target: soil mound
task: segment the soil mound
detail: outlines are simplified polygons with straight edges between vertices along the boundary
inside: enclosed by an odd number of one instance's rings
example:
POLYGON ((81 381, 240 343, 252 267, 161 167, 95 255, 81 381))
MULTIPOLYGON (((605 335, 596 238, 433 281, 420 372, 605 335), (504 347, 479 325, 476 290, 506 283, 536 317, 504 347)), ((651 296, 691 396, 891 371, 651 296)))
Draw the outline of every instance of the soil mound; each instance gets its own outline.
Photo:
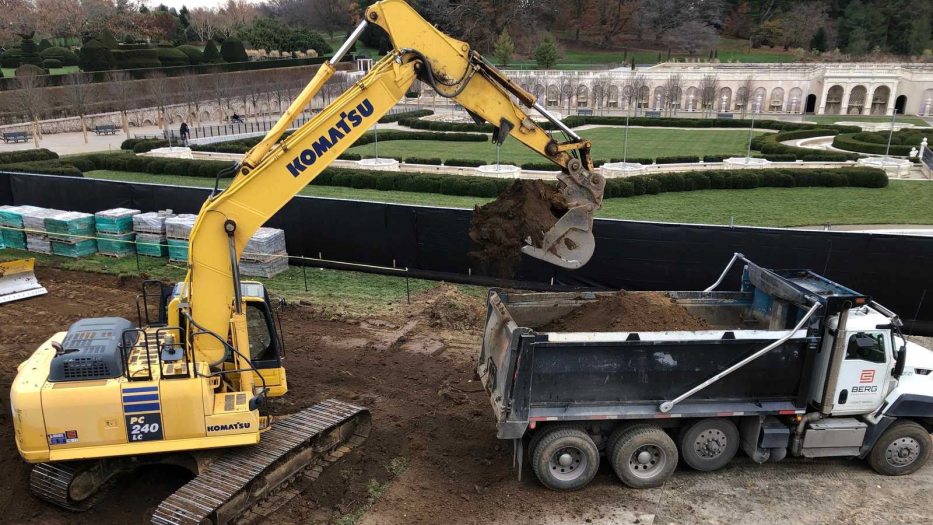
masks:
POLYGON ((424 313, 428 323, 432 327, 454 330, 482 330, 485 319, 485 303, 481 298, 469 295, 462 292, 454 286, 448 284, 444 284, 430 291, 426 301, 424 313))
POLYGON ((538 329, 539 331, 624 332, 675 330, 701 330, 710 328, 705 320, 692 314, 684 307, 676 303, 668 296, 659 292, 621 292, 617 295, 598 298, 579 307, 566 316, 556 320, 538 329))
POLYGON ((550 229, 567 210, 567 205, 563 196, 556 188, 538 180, 516 180, 492 203, 475 207, 469 235, 475 246, 469 255, 485 272, 498 277, 509 278, 513 276, 521 258, 521 248, 529 236, 534 244, 540 244, 545 232, 550 229))

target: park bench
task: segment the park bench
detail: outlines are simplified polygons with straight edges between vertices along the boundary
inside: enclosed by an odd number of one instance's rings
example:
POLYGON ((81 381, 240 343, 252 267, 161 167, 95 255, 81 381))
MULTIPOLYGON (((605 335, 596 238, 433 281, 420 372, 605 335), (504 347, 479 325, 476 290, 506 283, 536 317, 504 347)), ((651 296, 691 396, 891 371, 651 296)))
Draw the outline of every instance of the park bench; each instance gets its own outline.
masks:
POLYGON ((645 112, 645 116, 651 118, 660 118, 661 116, 661 111, 652 111, 650 110, 645 112))
POLYGON ((28 142, 30 138, 28 133, 24 131, 17 131, 15 132, 6 132, 2 133, 4 142, 7 143, 28 142))
POLYGON ((96 126, 94 130, 95 134, 100 135, 115 135, 117 132, 117 127, 111 124, 101 125, 96 126))
POLYGON ((592 116, 593 114, 593 110, 588 108, 581 108, 577 110, 578 115, 583 116, 592 116))
POLYGON ((719 113, 718 113, 716 118, 719 119, 732 119, 734 114, 730 113, 725 113, 721 112, 719 113))

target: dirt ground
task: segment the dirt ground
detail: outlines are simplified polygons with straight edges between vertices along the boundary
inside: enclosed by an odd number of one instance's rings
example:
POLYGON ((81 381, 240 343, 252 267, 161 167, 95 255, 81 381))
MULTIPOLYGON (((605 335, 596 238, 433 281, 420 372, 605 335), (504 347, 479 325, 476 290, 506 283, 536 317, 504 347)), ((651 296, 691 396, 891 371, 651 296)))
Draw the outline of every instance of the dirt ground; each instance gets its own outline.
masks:
MULTIPOLYGON (((510 444, 498 441, 488 401, 472 374, 481 334, 483 301, 442 286, 421 296, 408 311, 390 317, 334 321, 308 306, 291 306, 283 310, 290 392, 275 410, 287 413, 331 396, 366 406, 373 412, 373 431, 368 441, 334 465, 269 521, 284 525, 336 523, 340 525, 427 524, 595 523, 599 524, 744 523, 929 523, 933 464, 906 478, 879 477, 861 461, 788 459, 780 463, 759 466, 742 457, 717 473, 697 473, 681 467, 665 487, 641 491, 625 488, 604 464, 591 486, 577 493, 551 493, 535 481, 526 463, 521 482, 512 474, 510 444)), ((20 460, 13 442, 8 393, 16 365, 56 329, 64 329, 80 316, 121 315, 134 319, 137 282, 121 282, 115 277, 42 269, 38 275, 50 292, 48 296, 0 306, 0 472, 0 523, 77 524, 146 523, 154 507, 187 479, 185 473, 163 467, 149 468, 120 484, 101 505, 81 515, 61 511, 34 498, 28 491, 28 466, 20 460)))

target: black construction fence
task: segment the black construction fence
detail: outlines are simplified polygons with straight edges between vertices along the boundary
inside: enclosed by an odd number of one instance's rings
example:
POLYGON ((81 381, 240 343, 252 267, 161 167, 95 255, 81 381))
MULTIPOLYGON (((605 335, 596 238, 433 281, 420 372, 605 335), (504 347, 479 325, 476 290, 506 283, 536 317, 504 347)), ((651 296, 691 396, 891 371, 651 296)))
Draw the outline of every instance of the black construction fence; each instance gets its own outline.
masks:
MULTIPOLYGON (((467 256, 472 246, 468 234, 472 210, 430 207, 298 196, 290 202, 266 225, 284 229, 289 255, 407 269, 410 276, 495 286, 538 289, 588 288, 646 290, 699 290, 714 283, 734 252, 740 252, 762 266, 776 269, 808 268, 865 294, 899 313, 909 332, 933 336, 933 237, 906 235, 679 224, 597 219, 595 226, 596 253, 587 266, 572 272, 526 257, 513 279, 491 278, 467 256)), ((117 206, 151 211, 170 208, 177 213, 196 213, 209 194, 208 189, 0 172, 0 204, 26 204, 92 213, 117 206)), ((736 289, 738 270, 721 287, 736 289)), ((334 264, 311 262, 315 265, 341 267, 334 264)))

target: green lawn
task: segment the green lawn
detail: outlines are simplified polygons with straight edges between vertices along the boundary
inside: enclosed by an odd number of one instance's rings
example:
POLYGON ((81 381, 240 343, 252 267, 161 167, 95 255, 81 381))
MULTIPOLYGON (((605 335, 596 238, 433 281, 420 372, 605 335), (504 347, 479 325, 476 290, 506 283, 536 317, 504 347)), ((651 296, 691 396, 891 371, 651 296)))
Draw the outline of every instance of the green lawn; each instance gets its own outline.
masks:
MULTIPOLYGON (((933 224, 933 182, 917 181, 891 181, 890 187, 881 189, 849 188, 762 188, 750 190, 716 190, 673 193, 626 198, 606 199, 597 216, 606 218, 715 224, 728 224, 733 216, 736 224, 777 227, 834 224, 933 224)), ((303 195, 370 201, 467 208, 492 200, 484 198, 318 186, 312 185, 302 191, 303 195)), ((85 175, 92 178, 158 183, 182 186, 210 187, 212 181, 194 178, 107 171, 92 171, 85 175)))
MULTIPOLYGON (((292 301, 301 300, 328 307, 326 313, 347 313, 353 315, 367 315, 386 311, 395 305, 407 302, 406 278, 402 277, 307 267, 304 272, 301 267, 293 266, 286 271, 270 279, 245 277, 263 282, 276 295, 292 301)), ((11 249, 0 249, 0 262, 25 258, 36 258, 38 265, 65 269, 117 275, 133 276, 142 275, 167 282, 177 282, 184 278, 184 265, 170 262, 166 258, 138 257, 139 268, 136 257, 117 258, 95 255, 76 259, 52 255, 47 255, 11 249)), ((413 295, 438 286, 438 282, 418 279, 408 279, 408 291, 413 295)), ((476 286, 458 285, 466 293, 481 295, 482 290, 476 286)))
MULTIPOLYGON (((867 116, 829 115, 805 115, 804 120, 810 122, 814 122, 820 124, 832 124, 838 122, 875 122, 888 123, 892 120, 890 116, 867 116)), ((895 122, 906 123, 910 123, 918 126, 929 127, 932 125, 928 123, 922 118, 915 116, 907 116, 899 115, 895 122)))
MULTIPOLYGON (((68 66, 61 68, 53 68, 49 70, 49 75, 58 75, 78 72, 79 70, 78 66, 68 66)), ((11 78, 15 77, 15 68, 2 68, 3 78, 11 78)))
MULTIPOLYGON (((745 155, 748 138, 748 130, 635 128, 629 128, 627 155, 633 158, 649 158, 690 155, 696 156, 711 155, 745 155)), ((488 142, 461 142, 396 140, 383 142, 378 145, 379 156, 405 158, 409 157, 481 160, 496 161, 496 147, 488 142)), ((593 141, 593 154, 596 161, 622 157, 624 129, 604 127, 580 131, 581 135, 593 141)), ((501 149, 501 162, 506 163, 546 162, 543 158, 514 139, 508 139, 501 149)), ((370 144, 352 148, 348 151, 372 158, 375 154, 376 144, 370 144)))

